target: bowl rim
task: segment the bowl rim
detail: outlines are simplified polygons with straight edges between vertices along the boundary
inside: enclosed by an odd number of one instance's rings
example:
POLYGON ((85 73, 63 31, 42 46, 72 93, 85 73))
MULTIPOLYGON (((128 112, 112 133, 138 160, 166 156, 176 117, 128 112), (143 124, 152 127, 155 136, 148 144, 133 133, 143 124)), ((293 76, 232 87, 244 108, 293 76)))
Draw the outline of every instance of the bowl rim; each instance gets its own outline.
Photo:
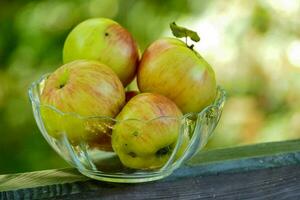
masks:
POLYGON ((141 122, 148 123, 155 120, 164 119, 175 119, 180 121, 187 118, 203 114, 212 108, 222 109, 226 100, 227 96, 225 89, 223 89, 219 84, 217 87, 217 92, 216 97, 213 103, 204 107, 201 111, 197 112, 192 112, 186 113, 179 117, 171 116, 161 116, 153 118, 148 120, 144 120, 132 118, 130 118, 122 120, 118 120, 112 117, 96 115, 86 116, 73 112, 66 112, 62 111, 54 106, 46 104, 41 104, 40 101, 40 96, 35 94, 34 90, 38 87, 43 84, 47 77, 48 77, 52 74, 51 73, 47 73, 43 75, 39 78, 39 79, 35 81, 29 86, 28 93, 30 101, 33 105, 40 107, 45 107, 50 109, 62 116, 70 116, 75 117, 81 120, 90 120, 94 119, 109 120, 115 122, 115 123, 123 121, 136 121, 141 122))

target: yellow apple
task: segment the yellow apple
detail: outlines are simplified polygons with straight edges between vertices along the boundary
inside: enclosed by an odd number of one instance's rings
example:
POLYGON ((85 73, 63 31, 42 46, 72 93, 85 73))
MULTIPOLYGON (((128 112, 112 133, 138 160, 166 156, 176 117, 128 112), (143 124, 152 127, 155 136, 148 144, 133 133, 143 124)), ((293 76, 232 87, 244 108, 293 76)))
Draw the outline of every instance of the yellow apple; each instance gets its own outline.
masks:
POLYGON ((97 60, 111 68, 116 73, 123 84, 125 86, 131 82, 134 78, 139 59, 139 51, 136 43, 129 32, 119 24, 111 19, 101 18, 96 18, 92 19, 89 19, 80 23, 70 32, 65 41, 63 52, 63 58, 64 64, 74 60, 81 59, 97 60))
POLYGON ((115 117, 119 112, 125 103, 125 92, 122 84, 115 73, 111 69, 105 65, 95 61, 78 60, 64 65, 51 74, 46 81, 41 96, 41 114, 48 133, 54 137, 59 137, 63 134, 66 134, 72 143, 77 144, 81 141, 90 141, 98 144, 99 148, 106 150, 111 149, 111 145, 109 129, 104 127, 109 122, 96 118, 88 119, 93 116, 102 117, 115 117))
MULTIPOLYGON (((136 169, 149 169, 161 167, 166 163, 173 151, 177 141, 180 131, 181 120, 182 114, 176 104, 167 98, 161 95, 149 93, 143 93, 135 96, 126 104, 116 118, 116 123, 113 129, 112 136, 112 147, 119 157, 124 166, 136 169)), ((184 135, 184 145, 180 146, 182 150, 186 147, 188 139, 188 135, 184 135)))
POLYGON ((172 38, 163 38, 152 43, 144 52, 138 68, 137 79, 139 90, 142 92, 146 92, 157 93, 165 96, 174 101, 183 113, 194 112, 198 112, 208 105, 212 103, 216 95, 216 83, 214 71, 211 67, 191 46, 187 46, 185 43, 178 39, 172 38))

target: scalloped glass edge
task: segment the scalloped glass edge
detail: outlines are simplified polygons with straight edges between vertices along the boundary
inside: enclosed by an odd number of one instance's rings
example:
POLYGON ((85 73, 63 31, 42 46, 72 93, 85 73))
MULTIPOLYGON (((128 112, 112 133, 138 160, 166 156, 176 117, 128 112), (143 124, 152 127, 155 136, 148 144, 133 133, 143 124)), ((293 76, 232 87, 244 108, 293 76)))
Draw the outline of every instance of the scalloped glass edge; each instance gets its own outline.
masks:
MULTIPOLYGON (((41 105, 40 102, 39 96, 42 91, 46 78, 51 74, 45 74, 38 80, 32 83, 28 91, 29 96, 32 106, 35 120, 43 136, 53 149, 65 160, 71 165, 75 167, 83 174, 94 179, 112 182, 120 182, 131 183, 151 181, 163 178, 171 174, 177 168, 196 154, 206 145, 220 119, 225 101, 226 101, 226 94, 225 90, 218 86, 216 98, 212 104, 206 107, 200 113, 188 113, 179 118, 167 116, 164 116, 152 119, 148 121, 144 121, 137 119, 126 119, 126 121, 133 120, 139 121, 145 123, 152 121, 163 119, 178 119, 181 123, 180 130, 175 147, 167 162, 160 168, 151 171, 145 170, 138 170, 133 173, 128 174, 126 173, 109 173, 100 171, 95 168, 91 167, 93 169, 86 169, 78 159, 66 135, 63 135, 61 139, 61 145, 65 146, 69 154, 69 156, 62 152, 56 141, 47 132, 40 114, 40 107, 45 106, 63 116, 66 115, 71 115, 76 118, 84 120, 89 119, 102 119, 118 122, 116 119, 104 116, 84 116, 74 113, 65 113, 50 105, 41 105), (181 146, 183 138, 184 131, 187 131, 185 124, 187 120, 191 120, 191 117, 194 121, 195 125, 188 144, 184 150, 181 157, 175 158, 176 154, 181 146), (208 121, 210 117, 211 112, 215 113, 213 121, 208 121)), ((86 154, 89 163, 93 165, 86 154)), ((88 153, 84 152, 82 153, 87 154, 88 153)))

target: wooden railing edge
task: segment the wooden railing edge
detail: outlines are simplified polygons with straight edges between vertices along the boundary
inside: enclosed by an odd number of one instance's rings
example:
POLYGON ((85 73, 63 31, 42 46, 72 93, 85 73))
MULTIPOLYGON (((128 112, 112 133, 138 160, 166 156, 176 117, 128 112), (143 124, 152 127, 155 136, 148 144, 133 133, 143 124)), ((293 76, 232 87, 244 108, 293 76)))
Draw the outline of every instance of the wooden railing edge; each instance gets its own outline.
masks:
MULTIPOLYGON (((267 168, 298 164, 300 163, 300 140, 293 140, 290 141, 266 143, 228 148, 202 151, 194 157, 184 166, 174 172, 174 174, 161 181, 168 181, 191 176, 207 175, 224 173, 229 172, 236 172, 267 168)), ((67 168, 63 169, 44 170, 32 172, 13 174, 0 175, 0 192, 21 190, 27 188, 33 188, 54 185, 70 184, 76 182, 82 182, 87 181, 90 179, 80 174, 75 168, 67 168)))

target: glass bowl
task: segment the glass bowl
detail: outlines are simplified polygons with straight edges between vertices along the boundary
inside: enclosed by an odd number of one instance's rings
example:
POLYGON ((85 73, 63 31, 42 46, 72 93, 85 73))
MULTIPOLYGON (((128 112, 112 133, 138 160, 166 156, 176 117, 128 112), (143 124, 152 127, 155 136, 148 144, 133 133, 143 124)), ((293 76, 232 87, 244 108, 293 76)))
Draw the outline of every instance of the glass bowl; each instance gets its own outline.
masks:
MULTIPOLYGON (((183 164, 203 148, 208 141, 220 118, 225 101, 225 91, 219 87, 215 101, 200 112, 198 113, 189 113, 179 118, 165 116, 156 118, 148 121, 143 121, 134 119, 119 121, 109 117, 97 116, 84 117, 74 113, 65 113, 49 105, 42 105, 40 102, 40 96, 42 92, 45 81, 50 74, 43 76, 41 79, 33 83, 29 89, 29 95, 33 110, 35 120, 43 136, 54 150, 65 160, 71 165, 77 168, 83 174, 91 178, 104 181, 130 183, 151 181, 163 178, 169 175, 176 169, 183 164), (140 169, 135 169, 127 167, 123 164, 116 153, 106 145, 100 144, 96 141, 110 141, 111 134, 117 126, 123 128, 122 131, 130 131, 131 133, 137 131, 143 132, 170 131, 177 132, 176 137, 173 143, 159 149, 148 157, 146 156, 143 162, 148 162, 149 168, 145 167, 140 169), (41 113, 42 110, 52 114, 51 120, 43 120, 41 113), (102 138, 91 140, 85 135, 93 135, 96 139, 100 134, 102 138)), ((133 152, 128 152, 127 162, 135 162, 139 157, 133 152)), ((141 141, 141 148, 148 148, 142 145, 141 141)))

